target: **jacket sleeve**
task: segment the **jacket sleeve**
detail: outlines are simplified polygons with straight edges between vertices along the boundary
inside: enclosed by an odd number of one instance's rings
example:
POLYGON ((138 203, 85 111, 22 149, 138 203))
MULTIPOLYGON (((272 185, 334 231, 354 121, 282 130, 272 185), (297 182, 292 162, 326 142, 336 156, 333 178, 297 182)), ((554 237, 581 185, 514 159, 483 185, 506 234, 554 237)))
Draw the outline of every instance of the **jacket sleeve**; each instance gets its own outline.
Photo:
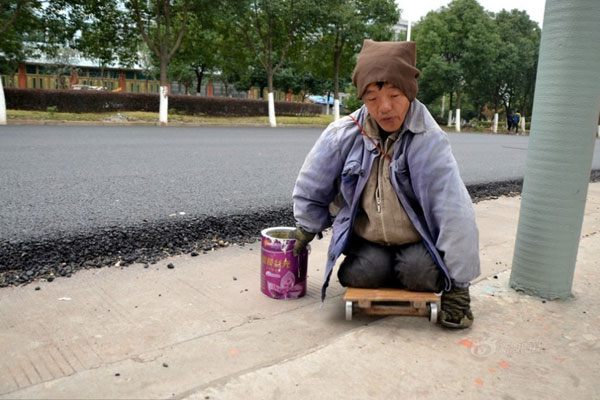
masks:
POLYGON ((480 274, 479 247, 479 236, 472 201, 460 176, 458 166, 452 154, 447 134, 437 127, 429 131, 415 135, 407 151, 407 158, 413 189, 423 211, 427 226, 438 250, 442 256, 450 275, 450 278, 460 284, 468 283, 480 274))
POLYGON ((297 178, 292 197, 294 206, 294 216, 299 226, 309 232, 318 233, 332 225, 328 207, 339 190, 336 184, 336 179, 340 176, 343 164, 340 152, 337 127, 334 122, 321 135, 307 156, 297 178))

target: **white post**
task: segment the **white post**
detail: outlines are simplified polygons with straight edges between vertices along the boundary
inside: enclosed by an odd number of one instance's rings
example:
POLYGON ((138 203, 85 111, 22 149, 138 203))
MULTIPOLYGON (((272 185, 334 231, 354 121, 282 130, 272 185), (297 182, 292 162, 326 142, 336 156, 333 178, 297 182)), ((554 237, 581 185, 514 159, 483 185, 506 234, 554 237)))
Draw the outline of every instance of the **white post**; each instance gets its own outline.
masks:
POLYGON ((524 116, 522 116, 521 119, 521 135, 525 135, 526 131, 525 130, 526 125, 526 121, 524 116))
POLYGON ((445 93, 442 98, 442 102, 441 109, 440 117, 443 118, 445 110, 445 93))
POLYGON ((0 125, 7 125, 6 106, 4 92, 1 78, 0 81, 0 125))
POLYGON ((160 89, 160 96, 159 117, 159 121, 161 126, 163 126, 167 125, 168 121, 168 87, 166 86, 161 86, 160 89))
POLYGON ((271 91, 268 94, 268 106, 269 120, 271 127, 276 127, 275 109, 274 104, 274 95, 271 91))
POLYGON ((336 121, 340 119, 340 110, 339 106, 340 102, 339 99, 336 98, 334 101, 334 120, 336 120, 336 121))
POLYGON ((493 129, 493 133, 497 133, 498 125, 498 113, 495 113, 494 116, 493 129))
POLYGON ((408 23, 407 34, 407 39, 405 40, 410 41, 411 35, 411 22, 409 19, 408 23))
POLYGON ((456 109, 455 116, 456 114, 455 121, 456 132, 460 132, 461 130, 461 122, 460 109, 456 109))
POLYGON ((452 125, 452 110, 449 110, 448 112, 448 116, 447 127, 451 127, 452 125))

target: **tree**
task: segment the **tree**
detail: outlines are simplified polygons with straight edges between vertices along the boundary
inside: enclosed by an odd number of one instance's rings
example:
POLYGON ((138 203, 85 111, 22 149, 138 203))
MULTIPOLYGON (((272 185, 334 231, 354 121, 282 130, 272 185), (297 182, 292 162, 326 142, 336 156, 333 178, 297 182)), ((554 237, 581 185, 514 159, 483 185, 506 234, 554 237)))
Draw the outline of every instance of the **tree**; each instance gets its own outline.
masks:
MULTIPOLYGON (((20 58, 19 54, 22 50, 22 41, 18 40, 19 31, 15 29, 15 23, 19 17, 24 21, 30 20, 27 15, 31 13, 30 5, 27 0, 8 1, 4 0, 0 2, 0 49, 5 57, 0 65, 0 72, 5 71, 15 71, 15 65, 12 61, 16 58, 20 58)), ((0 125, 6 125, 7 121, 6 116, 6 105, 2 82, 0 79, 0 125)))
POLYGON ((269 93, 269 117, 271 126, 276 127, 273 91, 273 79, 274 75, 284 62, 291 47, 299 42, 309 33, 316 29, 316 17, 320 11, 319 3, 315 0, 231 0, 228 4, 228 10, 227 14, 231 16, 229 20, 233 30, 244 39, 245 43, 252 51, 267 75, 267 85, 269 93))
POLYGON ((420 87, 428 98, 437 97, 445 93, 450 93, 450 107, 452 107, 452 95, 456 92, 457 130, 460 130, 460 111, 462 99, 465 90, 473 90, 477 85, 486 80, 485 75, 491 60, 496 58, 492 55, 496 50, 487 46, 492 40, 491 36, 493 32, 491 17, 476 0, 453 0, 448 6, 436 11, 429 12, 413 29, 415 40, 419 48, 418 66, 421 70, 422 76, 421 82, 427 82, 420 87))
POLYGON ((182 78, 191 82, 192 78, 196 77, 196 92, 200 94, 203 79, 207 74, 211 74, 218 69, 218 57, 223 39, 218 29, 218 25, 222 23, 218 15, 222 10, 206 0, 196 0, 192 5, 188 19, 185 35, 179 49, 173 57, 172 62, 177 65, 178 77, 178 81, 182 78))
POLYGON ((330 89, 332 85, 332 81, 315 75, 305 62, 303 58, 295 57, 291 57, 278 71, 274 77, 274 86, 283 91, 289 91, 294 94, 303 94, 308 92, 313 93, 323 93, 330 89))
MULTIPOLYGON (((37 51, 42 51, 51 56, 63 46, 67 41, 71 39, 78 27, 76 23, 80 20, 76 17, 80 7, 78 0, 56 0, 44 2, 39 0, 0 0, 0 52, 4 56, 0 61, 0 69, 13 72, 18 64, 28 56, 37 51)), ((3 86, 0 80, 0 124, 6 124, 6 111, 3 86)))
POLYGON ((495 15, 495 20, 502 45, 502 57, 509 61, 504 66, 502 73, 504 78, 502 87, 499 94, 507 110, 511 108, 518 110, 524 115, 531 115, 536 77, 538 56, 541 37, 541 30, 536 22, 531 20, 525 11, 513 10, 509 11, 503 10, 495 15))
POLYGON ((138 29, 143 39, 158 60, 160 69, 160 105, 159 120, 162 126, 168 124, 168 68, 169 62, 181 44, 186 30, 189 7, 189 0, 158 0, 154 2, 140 2, 140 0, 130 0, 129 7, 135 14, 138 29))
POLYGON ((336 107, 335 116, 339 117, 339 82, 340 70, 343 64, 345 75, 350 75, 354 56, 358 51, 364 39, 369 38, 376 40, 389 40, 392 36, 391 27, 399 20, 400 14, 396 4, 393 0, 328 0, 325 4, 325 18, 320 39, 318 40, 316 49, 324 55, 314 59, 321 63, 324 59, 331 60, 327 64, 331 70, 329 77, 333 79, 333 90, 336 107))
POLYGON ((128 15, 122 2, 102 2, 86 0, 82 5, 81 26, 80 34, 75 41, 75 48, 85 56, 97 62, 99 66, 103 84, 105 76, 104 69, 108 66, 117 62, 122 66, 132 66, 137 60, 138 36, 135 23, 128 15))
POLYGON ((71 86, 69 82, 74 71, 78 71, 78 67, 76 65, 76 61, 79 57, 77 50, 65 46, 57 50, 51 60, 51 64, 48 68, 56 74, 58 78, 59 88, 62 89, 67 89, 71 86))
POLYGON ((463 95, 467 95, 473 114, 479 116, 486 105, 498 112, 501 105, 506 109, 520 109, 522 113, 528 113, 531 109, 537 64, 537 57, 541 33, 537 23, 531 21, 526 12, 515 10, 510 11, 503 10, 497 14, 485 12, 474 0, 455 0, 446 7, 431 12, 414 27, 414 31, 419 50, 418 65, 422 73, 420 81, 420 99, 427 103, 431 103, 445 93, 449 93, 451 106, 454 99, 459 110, 463 106, 463 95))
POLYGON ((247 46, 240 46, 239 38, 230 34, 228 24, 222 20, 217 20, 217 31, 219 34, 218 38, 215 42, 217 48, 215 54, 218 73, 218 78, 223 84, 227 93, 230 87, 246 91, 252 86, 256 79, 252 83, 247 79, 251 72, 255 72, 254 76, 262 83, 258 86, 264 87, 268 84, 264 72, 260 75, 261 68, 251 51, 247 46), (257 64, 255 69, 251 66, 257 64))

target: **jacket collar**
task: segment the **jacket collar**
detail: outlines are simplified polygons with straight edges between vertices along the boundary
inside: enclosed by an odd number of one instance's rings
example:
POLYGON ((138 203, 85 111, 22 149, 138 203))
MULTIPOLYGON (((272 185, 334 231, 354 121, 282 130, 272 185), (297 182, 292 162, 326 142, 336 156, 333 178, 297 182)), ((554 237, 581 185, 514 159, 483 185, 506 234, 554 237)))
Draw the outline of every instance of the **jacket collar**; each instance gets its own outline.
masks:
POLYGON ((401 129, 401 134, 407 131, 414 133, 423 133, 425 130, 425 112, 424 114, 425 106, 421 102, 416 99, 412 101, 404 121, 403 125, 401 129))

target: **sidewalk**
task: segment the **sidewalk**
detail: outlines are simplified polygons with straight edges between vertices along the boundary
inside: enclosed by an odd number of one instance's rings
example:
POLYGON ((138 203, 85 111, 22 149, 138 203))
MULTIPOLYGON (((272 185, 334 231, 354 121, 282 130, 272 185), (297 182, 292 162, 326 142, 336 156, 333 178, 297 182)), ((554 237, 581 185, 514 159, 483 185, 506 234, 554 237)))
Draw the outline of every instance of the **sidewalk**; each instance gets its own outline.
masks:
POLYGON ((186 255, 167 259, 147 269, 138 264, 122 269, 117 267, 77 272, 72 278, 0 289, 0 398, 79 398, 280 399, 287 398, 326 399, 453 399, 600 399, 600 318, 598 294, 600 290, 600 182, 590 186, 571 300, 546 302, 508 289, 520 198, 502 198, 475 204, 480 232, 480 250, 483 274, 472 288, 472 306, 476 318, 473 328, 462 331, 446 330, 422 317, 356 317, 351 322, 344 319, 343 289, 334 277, 324 306, 321 310, 319 296, 328 239, 314 241, 309 261, 308 295, 299 300, 283 301, 268 298, 260 292, 260 244, 231 247, 196 257, 186 255))

